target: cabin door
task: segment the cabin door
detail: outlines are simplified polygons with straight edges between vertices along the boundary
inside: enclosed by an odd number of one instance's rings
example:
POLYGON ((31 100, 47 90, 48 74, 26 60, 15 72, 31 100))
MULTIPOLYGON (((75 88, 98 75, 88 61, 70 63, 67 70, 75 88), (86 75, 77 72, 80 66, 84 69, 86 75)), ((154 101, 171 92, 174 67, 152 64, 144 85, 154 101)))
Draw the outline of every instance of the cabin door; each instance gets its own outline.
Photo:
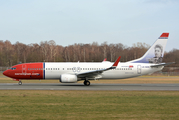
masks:
POLYGON ((22 73, 26 73, 26 65, 22 65, 22 73))
POLYGON ((137 68, 137 73, 140 74, 141 74, 141 65, 138 65, 137 68))

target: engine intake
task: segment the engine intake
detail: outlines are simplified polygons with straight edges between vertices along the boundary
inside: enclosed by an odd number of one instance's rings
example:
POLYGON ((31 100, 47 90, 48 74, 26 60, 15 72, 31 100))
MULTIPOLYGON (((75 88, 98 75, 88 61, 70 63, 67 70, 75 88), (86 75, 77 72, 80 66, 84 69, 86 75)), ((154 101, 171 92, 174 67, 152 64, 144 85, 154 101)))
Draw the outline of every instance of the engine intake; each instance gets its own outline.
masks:
POLYGON ((77 76, 76 75, 66 74, 62 74, 60 77, 59 81, 62 83, 72 83, 77 82, 77 76))

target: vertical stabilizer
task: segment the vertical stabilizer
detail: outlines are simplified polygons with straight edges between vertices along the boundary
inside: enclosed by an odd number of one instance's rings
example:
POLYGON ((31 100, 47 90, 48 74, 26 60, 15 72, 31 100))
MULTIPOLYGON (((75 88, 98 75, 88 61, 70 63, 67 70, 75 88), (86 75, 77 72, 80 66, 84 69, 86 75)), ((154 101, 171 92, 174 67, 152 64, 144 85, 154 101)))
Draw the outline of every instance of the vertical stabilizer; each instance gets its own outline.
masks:
POLYGON ((162 63, 162 61, 163 57, 166 44, 168 39, 169 33, 162 33, 162 34, 156 41, 149 49, 141 58, 134 60, 128 62, 133 63, 153 63, 155 64, 162 63))

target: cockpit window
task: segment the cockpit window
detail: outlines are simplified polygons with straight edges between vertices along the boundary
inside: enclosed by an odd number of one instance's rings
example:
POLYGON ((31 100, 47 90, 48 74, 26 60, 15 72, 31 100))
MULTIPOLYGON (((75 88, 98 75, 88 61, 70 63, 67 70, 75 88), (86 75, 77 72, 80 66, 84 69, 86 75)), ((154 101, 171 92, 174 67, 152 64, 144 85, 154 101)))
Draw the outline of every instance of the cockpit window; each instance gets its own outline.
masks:
POLYGON ((12 68, 12 67, 9 69, 14 70, 17 68, 12 68))

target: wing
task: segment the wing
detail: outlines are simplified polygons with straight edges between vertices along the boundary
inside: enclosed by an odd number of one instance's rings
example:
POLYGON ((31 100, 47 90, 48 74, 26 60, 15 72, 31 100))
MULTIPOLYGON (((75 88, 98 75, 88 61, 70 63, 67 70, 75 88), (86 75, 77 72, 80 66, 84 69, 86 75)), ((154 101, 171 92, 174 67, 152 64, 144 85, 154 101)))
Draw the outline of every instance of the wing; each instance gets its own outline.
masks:
POLYGON ((117 66, 120 60, 121 56, 119 57, 118 58, 112 66, 108 68, 104 69, 97 70, 88 72, 82 73, 77 74, 77 77, 80 78, 87 78, 85 77, 90 78, 94 78, 99 75, 103 73, 105 71, 107 71, 111 69, 115 69, 117 66))
POLYGON ((176 63, 175 62, 171 62, 169 63, 164 63, 153 65, 150 67, 155 67, 164 66, 172 64, 176 63))

